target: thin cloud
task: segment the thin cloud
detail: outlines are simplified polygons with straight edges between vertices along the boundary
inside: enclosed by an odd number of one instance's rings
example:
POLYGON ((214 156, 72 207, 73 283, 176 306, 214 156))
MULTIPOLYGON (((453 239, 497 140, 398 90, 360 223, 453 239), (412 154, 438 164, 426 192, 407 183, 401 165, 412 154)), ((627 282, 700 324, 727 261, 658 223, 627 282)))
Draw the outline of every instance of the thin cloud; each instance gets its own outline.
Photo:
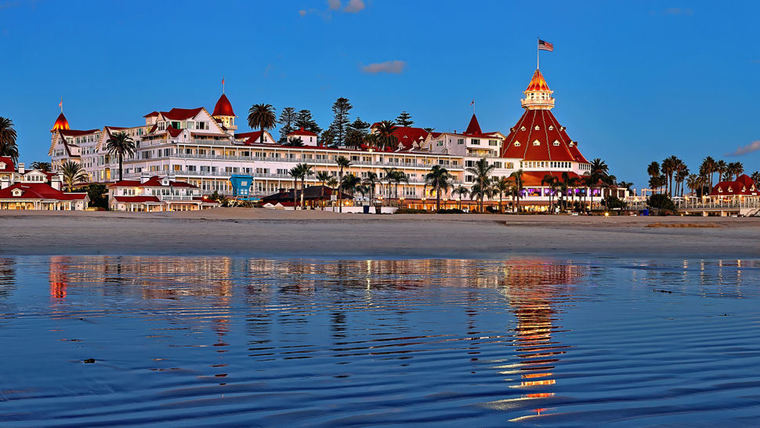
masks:
POLYGON ((739 147, 734 152, 726 154, 726 156, 742 156, 756 151, 760 151, 760 139, 747 145, 739 147))
POLYGON ((665 15, 678 16, 689 16, 693 15, 693 10, 689 8, 668 8, 663 11, 664 16, 665 15))
POLYGON ((406 66, 406 61, 396 60, 374 63, 361 67, 362 72, 370 74, 386 73, 393 74, 401 74, 406 66))
POLYGON ((303 17, 304 16, 308 14, 307 10, 302 9, 298 11, 299 15, 303 17))
POLYGON ((364 9, 365 5, 363 0, 349 0, 349 1, 347 5, 343 10, 344 12, 351 13, 357 13, 364 9))
POLYGON ((339 0, 329 0, 327 1, 328 5, 328 8, 331 10, 339 10, 341 7, 341 1, 339 0))

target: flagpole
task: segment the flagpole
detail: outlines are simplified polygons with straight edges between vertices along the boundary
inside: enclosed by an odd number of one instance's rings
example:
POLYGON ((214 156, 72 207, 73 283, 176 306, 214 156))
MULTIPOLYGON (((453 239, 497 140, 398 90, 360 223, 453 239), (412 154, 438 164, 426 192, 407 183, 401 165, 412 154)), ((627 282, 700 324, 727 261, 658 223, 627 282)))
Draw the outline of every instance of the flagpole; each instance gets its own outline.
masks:
POLYGON ((537 45, 536 43, 537 51, 537 71, 540 67, 539 68, 540 63, 540 56, 539 43, 540 37, 537 37, 537 45))

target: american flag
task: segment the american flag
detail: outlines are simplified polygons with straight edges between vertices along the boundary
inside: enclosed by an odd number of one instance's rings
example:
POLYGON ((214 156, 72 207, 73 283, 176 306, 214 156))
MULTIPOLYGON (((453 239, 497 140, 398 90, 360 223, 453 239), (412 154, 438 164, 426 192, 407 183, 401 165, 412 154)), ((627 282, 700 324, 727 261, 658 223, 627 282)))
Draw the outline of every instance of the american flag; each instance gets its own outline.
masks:
POLYGON ((540 39, 538 41, 538 49, 541 50, 549 51, 553 51, 553 44, 540 39))

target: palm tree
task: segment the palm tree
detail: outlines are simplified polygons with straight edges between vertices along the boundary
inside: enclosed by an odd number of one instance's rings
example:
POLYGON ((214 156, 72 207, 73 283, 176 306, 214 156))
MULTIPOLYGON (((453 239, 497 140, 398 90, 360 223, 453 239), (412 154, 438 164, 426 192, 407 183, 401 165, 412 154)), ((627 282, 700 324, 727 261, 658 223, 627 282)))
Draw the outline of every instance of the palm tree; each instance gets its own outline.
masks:
POLYGON ((727 180, 735 180, 744 172, 744 168, 742 162, 729 162, 726 170, 727 180))
POLYGON ((324 189, 326 185, 326 184, 332 177, 332 175, 327 171, 318 171, 316 174, 315 178, 321 183, 321 205, 323 209, 324 207, 324 189))
POLYGON ((261 133, 260 138, 260 143, 263 144, 264 140, 264 133, 265 129, 271 129, 276 126, 277 120, 274 108, 269 104, 254 104, 249 110, 248 119, 248 123, 251 129, 260 129, 261 133))
POLYGON ((302 174, 302 170, 299 166, 300 164, 288 170, 288 174, 292 177, 294 181, 293 196, 293 210, 295 211, 297 208, 297 189, 298 181, 302 174))
POLYGON ((314 174, 313 170, 311 166, 305 163, 302 163, 295 166, 300 169, 299 174, 301 181, 301 198, 300 205, 303 210, 304 204, 305 182, 306 178, 314 174))
MULTIPOLYGON (((336 163, 339 168, 339 183, 342 183, 343 181, 344 168, 348 168, 351 164, 350 160, 344 156, 340 156, 336 159, 336 163)), ((338 189, 339 208, 339 212, 343 213, 342 212, 342 184, 338 189)))
POLYGON ((667 179, 666 193, 670 196, 672 196, 672 181, 675 170, 679 161, 677 157, 673 155, 663 160, 661 165, 661 169, 662 173, 667 179))
POLYGON ((491 178, 487 177, 484 181, 478 181, 473 184, 470 190, 470 194, 471 198, 477 197, 479 202, 479 212, 482 213, 484 212, 483 202, 485 197, 489 197, 493 196, 493 188, 491 185, 491 178))
POLYGON ((520 199, 522 195, 523 187, 523 180, 522 178, 524 173, 522 169, 519 169, 510 174, 509 178, 514 180, 517 192, 516 197, 516 211, 519 212, 520 210, 520 199))
POLYGON ((462 208, 462 196, 466 195, 470 192, 469 191, 465 186, 461 185, 459 185, 459 186, 452 190, 452 195, 459 195, 459 209, 461 212, 462 208))
POLYGON ((18 160, 19 153, 16 141, 17 135, 12 120, 4 117, 0 117, 0 156, 10 156, 15 164, 18 160))
POLYGON ((571 192, 571 203, 574 209, 575 200, 576 192, 577 188, 581 181, 580 177, 572 177, 564 178, 564 172, 563 174, 563 179, 567 184, 569 190, 570 188, 571 192))
POLYGON ((374 205, 374 197, 376 184, 379 180, 377 173, 371 171, 367 172, 366 176, 363 182, 369 189, 369 193, 370 205, 374 205))
POLYGON ((683 183, 689 175, 689 170, 686 164, 680 160, 678 164, 677 163, 674 179, 676 183, 676 194, 682 197, 683 195, 683 183))
POLYGON ((379 143, 380 148, 384 150, 390 148, 394 150, 398 147, 398 139, 392 134, 397 128, 393 121, 383 120, 385 121, 380 122, 376 128, 378 145, 379 143))
POLYGON ((756 171, 752 173, 750 177, 754 182, 756 187, 760 187, 760 171, 756 171))
POLYGON ((69 160, 65 160, 61 165, 61 172, 63 175, 64 182, 66 186, 67 191, 71 191, 74 185, 77 183, 84 181, 85 174, 84 170, 79 163, 69 160))
POLYGON ((440 212, 440 193, 448 190, 451 186, 450 180, 453 178, 446 168, 442 167, 439 165, 435 165, 431 168, 430 172, 425 175, 425 179, 426 185, 430 185, 435 189, 436 197, 436 212, 440 212))
POLYGON ((587 181, 590 191, 590 207, 593 208, 593 187, 598 185, 601 181, 603 184, 608 177, 608 167, 606 163, 598 157, 592 160, 587 181))
POLYGON ((480 204, 479 209, 482 214, 484 207, 484 198, 487 194, 486 190, 490 184, 490 176, 495 167, 493 164, 489 165, 485 157, 483 157, 475 163, 473 167, 467 167, 465 171, 473 175, 474 183, 473 188, 477 186, 478 191, 475 193, 471 190, 471 194, 476 194, 478 195, 480 204))
POLYGON ((551 174, 546 174, 541 181, 541 185, 548 184, 550 192, 549 193, 549 214, 553 213, 553 195, 556 188, 559 179, 551 174))
POLYGON ((350 193, 353 195, 356 190, 357 186, 361 183, 361 179, 351 173, 349 173, 342 178, 340 184, 340 188, 345 191, 350 193))
POLYGON ((504 194, 509 192, 512 185, 511 181, 506 177, 502 177, 494 183, 494 191, 499 194, 499 203, 498 208, 500 213, 504 213, 503 206, 503 198, 504 194))
POLYGON ((409 179, 408 175, 402 171, 394 168, 391 172, 391 176, 395 187, 395 197, 397 201, 398 206, 401 207, 400 200, 398 194, 398 188, 401 182, 409 183, 409 179))
POLYGON ((709 156, 705 158, 700 166, 699 174, 708 178, 710 190, 713 188, 713 175, 717 170, 717 162, 711 157, 709 156))
POLYGON ((124 156, 133 156, 135 152, 136 146, 134 140, 124 132, 118 132, 110 136, 110 137, 106 142, 106 149, 110 155, 116 154, 118 156, 119 168, 119 181, 123 181, 123 160, 124 156))
POLYGON ((725 174, 727 170, 727 165, 725 161, 721 160, 720 160, 716 162, 716 167, 715 169, 717 173, 718 171, 719 182, 721 181, 725 181, 725 174))
POLYGON ((701 188, 703 179, 703 177, 695 174, 690 174, 686 179, 686 184, 692 192, 696 197, 697 190, 701 188))
POLYGON ((39 161, 35 161, 30 164, 31 169, 35 169, 46 172, 51 172, 52 168, 51 164, 49 162, 39 161))

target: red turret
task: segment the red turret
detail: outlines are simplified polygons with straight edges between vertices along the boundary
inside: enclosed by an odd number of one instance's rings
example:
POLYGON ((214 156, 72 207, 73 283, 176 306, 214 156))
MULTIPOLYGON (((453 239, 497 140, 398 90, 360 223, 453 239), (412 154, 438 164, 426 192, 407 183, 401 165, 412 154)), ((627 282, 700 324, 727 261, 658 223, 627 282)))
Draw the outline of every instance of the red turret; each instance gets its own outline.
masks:
POLYGON ((61 112, 57 118, 51 131, 64 130, 69 130, 70 128, 69 124, 66 118, 62 112, 61 112))
POLYGON ((217 116, 235 116, 232 106, 225 94, 222 94, 217 102, 213 111, 212 116, 216 117, 217 116))

